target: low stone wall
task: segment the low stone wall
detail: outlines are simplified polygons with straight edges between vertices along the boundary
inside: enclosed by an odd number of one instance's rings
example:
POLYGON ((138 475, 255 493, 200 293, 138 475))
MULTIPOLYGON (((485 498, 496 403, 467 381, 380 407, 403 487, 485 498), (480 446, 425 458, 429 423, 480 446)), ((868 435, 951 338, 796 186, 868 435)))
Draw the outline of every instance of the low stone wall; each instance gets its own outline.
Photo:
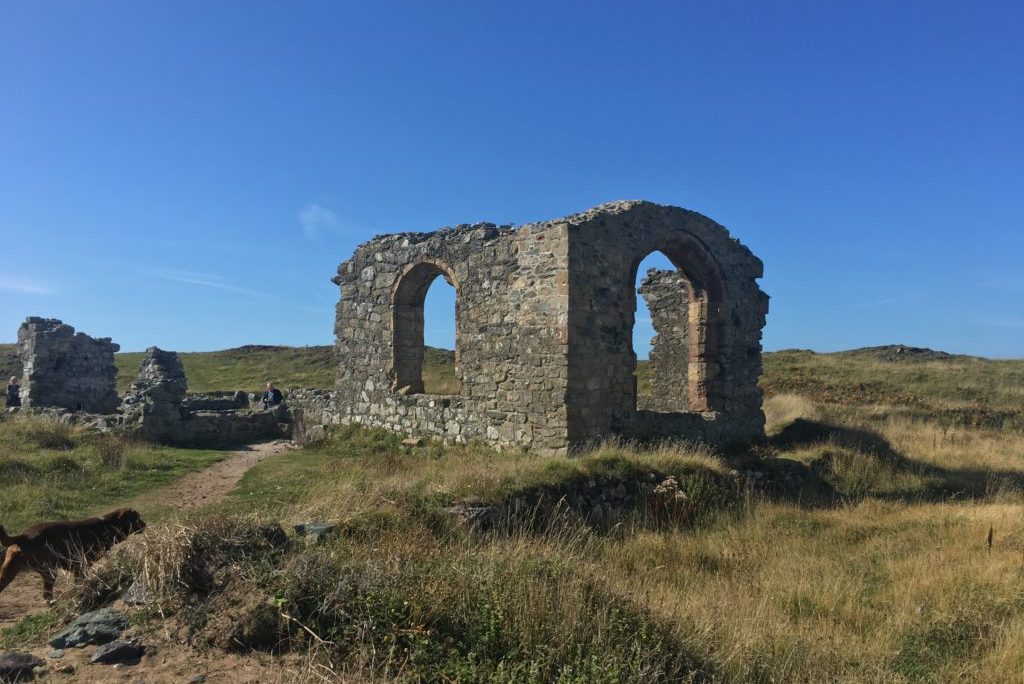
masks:
POLYGON ((666 439, 680 441, 679 435, 685 435, 687 441, 723 445, 763 441, 764 415, 760 410, 751 413, 741 420, 742 414, 734 414, 731 420, 724 420, 721 414, 714 412, 666 412, 646 410, 636 410, 622 431, 622 436, 627 439, 648 442, 666 439))
POLYGON ((284 408, 287 412, 293 442, 300 444, 309 444, 325 439, 327 426, 339 424, 342 419, 336 401, 336 393, 330 390, 298 389, 293 388, 284 392, 284 408))
POLYGON ((232 392, 213 393, 198 395, 188 395, 181 403, 183 409, 190 412, 201 411, 234 410, 248 408, 250 404, 248 393, 242 391, 232 392))
POLYGON ((316 389, 302 389, 295 388, 284 391, 284 403, 288 408, 301 410, 304 420, 311 425, 334 425, 341 423, 341 413, 337 405, 336 392, 332 390, 316 389))
POLYGON ((273 410, 248 412, 236 411, 201 411, 188 413, 180 424, 180 429, 170 440, 174 444, 201 446, 226 446, 246 444, 272 439, 288 437, 291 432, 291 424, 286 409, 279 407, 273 410))

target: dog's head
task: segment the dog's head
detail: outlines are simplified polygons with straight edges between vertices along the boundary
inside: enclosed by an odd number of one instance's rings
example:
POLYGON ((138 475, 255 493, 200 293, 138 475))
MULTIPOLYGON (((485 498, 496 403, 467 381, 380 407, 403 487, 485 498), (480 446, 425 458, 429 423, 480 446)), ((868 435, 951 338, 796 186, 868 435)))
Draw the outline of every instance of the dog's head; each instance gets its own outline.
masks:
POLYGON ((145 529, 146 525, 138 512, 133 509, 119 509, 103 516, 104 520, 109 522, 114 527, 125 537, 131 534, 139 532, 145 529))

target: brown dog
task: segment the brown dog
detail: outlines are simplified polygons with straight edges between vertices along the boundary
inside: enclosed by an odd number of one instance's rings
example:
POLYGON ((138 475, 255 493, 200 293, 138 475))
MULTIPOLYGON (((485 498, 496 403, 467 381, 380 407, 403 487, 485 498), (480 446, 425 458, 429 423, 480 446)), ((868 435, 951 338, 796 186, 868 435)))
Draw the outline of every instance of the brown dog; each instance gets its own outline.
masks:
POLYGON ((20 535, 8 536, 0 525, 0 544, 6 547, 0 571, 0 591, 1 593, 21 570, 32 569, 43 577, 43 596, 47 601, 52 600, 54 582, 59 569, 68 570, 80 578, 88 566, 115 545, 131 534, 142 531, 146 525, 137 511, 130 509, 120 509, 99 517, 70 521, 41 523, 25 530, 20 535))

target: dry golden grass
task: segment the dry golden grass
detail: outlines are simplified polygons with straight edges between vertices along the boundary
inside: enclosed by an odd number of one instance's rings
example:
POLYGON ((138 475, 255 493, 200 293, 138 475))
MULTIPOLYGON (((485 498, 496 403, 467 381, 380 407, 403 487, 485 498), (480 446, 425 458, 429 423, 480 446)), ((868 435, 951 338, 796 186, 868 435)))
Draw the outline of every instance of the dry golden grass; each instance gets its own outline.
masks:
MULTIPOLYGON (((299 620, 330 648, 293 626, 285 635, 312 655, 304 676, 373 681, 748 682, 1024 682, 1024 434, 1016 364, 965 359, 894 364, 863 355, 825 357, 796 352, 780 354, 766 376, 769 444, 750 452, 725 454, 674 443, 653 447, 610 443, 574 458, 542 458, 526 453, 496 453, 481 445, 402 447, 400 437, 376 430, 340 429, 329 443, 270 459, 249 473, 219 513, 253 514, 288 524, 315 519, 338 520, 343 531, 323 546, 298 548, 274 562, 244 561, 237 583, 299 620), (517 495, 581 478, 611 480, 653 470, 721 488, 732 470, 750 467, 772 474, 785 467, 803 473, 805 486, 737 497, 682 528, 654 526, 641 510, 609 531, 571 520, 494 534, 471 534, 444 511, 454 502, 502 503, 517 495)), ((199 517, 177 529, 216 530, 224 519, 199 517)), ((151 568, 170 556, 154 547, 151 568)))

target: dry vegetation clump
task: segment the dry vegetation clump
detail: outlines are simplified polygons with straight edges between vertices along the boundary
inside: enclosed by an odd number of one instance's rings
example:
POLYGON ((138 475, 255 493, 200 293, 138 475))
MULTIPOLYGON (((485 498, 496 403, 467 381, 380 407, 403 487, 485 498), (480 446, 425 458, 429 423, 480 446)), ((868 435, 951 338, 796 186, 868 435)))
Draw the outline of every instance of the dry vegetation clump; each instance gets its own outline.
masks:
POLYGON ((344 533, 318 547, 285 543, 280 529, 247 516, 220 515, 181 525, 151 526, 147 533, 118 547, 67 600, 64 610, 71 614, 106 603, 134 583, 145 586, 152 598, 151 609, 175 620, 193 646, 247 652, 254 649, 273 652, 315 649, 333 673, 406 681, 581 682, 604 681, 686 681, 701 674, 706 666, 693 656, 669 620, 654 618, 638 603, 609 591, 600 580, 577 568, 593 536, 586 529, 565 527, 546 536, 523 534, 476 538, 455 527, 438 528, 412 508, 400 515, 400 524, 378 534, 344 533))

